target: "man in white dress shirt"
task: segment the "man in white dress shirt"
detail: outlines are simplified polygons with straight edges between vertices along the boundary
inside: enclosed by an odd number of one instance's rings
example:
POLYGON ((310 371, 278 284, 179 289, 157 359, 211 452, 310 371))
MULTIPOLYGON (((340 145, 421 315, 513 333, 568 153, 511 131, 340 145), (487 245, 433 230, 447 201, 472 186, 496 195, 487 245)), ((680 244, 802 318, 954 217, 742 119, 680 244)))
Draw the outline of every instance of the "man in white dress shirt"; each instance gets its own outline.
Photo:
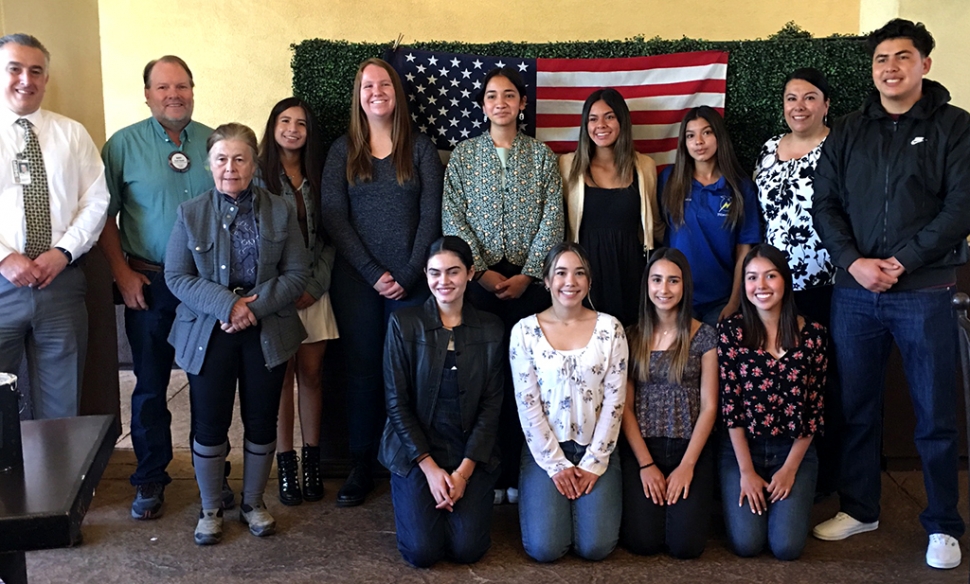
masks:
POLYGON ((96 147, 85 128, 76 121, 40 108, 48 81, 49 53, 37 39, 24 33, 0 37, 0 58, 3 99, 0 108, 0 308, 0 372, 17 372, 26 350, 34 419, 77 416, 87 337, 87 315, 84 302, 85 277, 75 261, 92 247, 104 226, 109 196, 105 182, 103 165, 96 147))

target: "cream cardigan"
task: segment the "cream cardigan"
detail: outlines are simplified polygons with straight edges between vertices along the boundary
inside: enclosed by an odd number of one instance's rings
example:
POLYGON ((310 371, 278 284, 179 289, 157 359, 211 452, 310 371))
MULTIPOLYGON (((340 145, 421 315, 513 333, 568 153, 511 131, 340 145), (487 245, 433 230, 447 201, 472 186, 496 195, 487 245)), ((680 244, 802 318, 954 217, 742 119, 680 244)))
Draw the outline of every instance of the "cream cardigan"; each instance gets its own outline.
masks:
MULTIPOLYGON (((642 230, 640 237, 645 251, 653 249, 656 241, 662 240, 666 224, 657 209, 656 188, 657 179, 656 166, 652 158, 644 154, 636 153, 635 166, 639 191, 641 199, 641 222, 642 230)), ((569 153, 560 157, 559 166, 563 181, 566 205, 566 240, 578 243, 585 196, 585 182, 582 177, 571 183, 567 181, 575 153, 569 153)))

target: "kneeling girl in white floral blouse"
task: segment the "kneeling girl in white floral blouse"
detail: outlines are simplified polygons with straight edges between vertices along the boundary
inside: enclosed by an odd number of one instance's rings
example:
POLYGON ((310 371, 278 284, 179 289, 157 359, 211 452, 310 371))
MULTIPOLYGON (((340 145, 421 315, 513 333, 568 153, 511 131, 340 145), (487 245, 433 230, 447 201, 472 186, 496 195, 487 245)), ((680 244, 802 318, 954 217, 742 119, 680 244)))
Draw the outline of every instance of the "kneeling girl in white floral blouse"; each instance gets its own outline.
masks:
POLYGON ((582 248, 574 243, 559 243, 548 253, 543 270, 543 282, 551 293, 551 308, 520 320, 511 331, 510 354, 516 404, 526 443, 521 459, 519 514, 525 552, 539 562, 555 561, 571 549, 579 556, 593 561, 605 558, 617 545, 621 514, 621 475, 615 446, 620 429, 624 404, 628 349, 625 333, 617 318, 587 309, 582 304, 590 289, 590 265, 582 248))

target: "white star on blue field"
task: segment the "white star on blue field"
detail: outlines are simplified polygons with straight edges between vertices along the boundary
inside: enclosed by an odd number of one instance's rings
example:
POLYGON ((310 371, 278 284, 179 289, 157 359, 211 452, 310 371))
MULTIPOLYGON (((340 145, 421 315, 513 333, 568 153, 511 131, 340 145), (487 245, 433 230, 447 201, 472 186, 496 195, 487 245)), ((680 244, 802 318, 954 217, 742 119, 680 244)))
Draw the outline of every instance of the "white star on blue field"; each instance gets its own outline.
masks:
POLYGON ((508 67, 520 73, 527 87, 527 104, 524 121, 519 126, 527 134, 535 136, 535 107, 536 59, 454 54, 416 50, 402 47, 384 57, 400 75, 408 100, 408 107, 415 127, 430 138, 440 150, 451 150, 461 141, 481 134, 487 128, 484 113, 476 101, 486 74, 495 67, 508 67))

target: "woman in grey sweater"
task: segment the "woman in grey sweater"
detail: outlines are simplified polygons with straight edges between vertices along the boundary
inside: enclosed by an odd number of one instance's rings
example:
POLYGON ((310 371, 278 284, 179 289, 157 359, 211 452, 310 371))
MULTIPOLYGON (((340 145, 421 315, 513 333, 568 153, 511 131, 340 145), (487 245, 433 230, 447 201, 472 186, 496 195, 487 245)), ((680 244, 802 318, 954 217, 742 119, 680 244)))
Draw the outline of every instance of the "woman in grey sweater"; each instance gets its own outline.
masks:
POLYGON ((382 357, 387 318, 396 309, 422 303, 429 293, 423 281, 424 256, 430 244, 440 236, 443 168, 435 148, 427 137, 412 130, 404 89, 395 71, 381 59, 367 59, 358 69, 353 89, 349 132, 332 144, 321 179, 321 206, 323 223, 337 250, 330 295, 346 355, 349 444, 353 461, 352 473, 337 494, 337 506, 360 505, 374 486, 371 473, 385 416, 383 393, 382 357))

